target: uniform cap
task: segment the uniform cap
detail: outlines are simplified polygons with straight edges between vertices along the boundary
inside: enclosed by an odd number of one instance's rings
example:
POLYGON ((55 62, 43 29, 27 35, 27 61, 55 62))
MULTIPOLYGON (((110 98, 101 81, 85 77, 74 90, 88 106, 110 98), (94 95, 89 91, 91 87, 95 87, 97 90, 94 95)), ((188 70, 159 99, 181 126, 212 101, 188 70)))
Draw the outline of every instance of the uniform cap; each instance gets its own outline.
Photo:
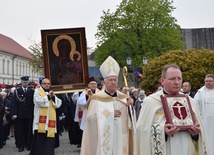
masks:
POLYGON ((29 76, 25 76, 21 77, 21 80, 24 82, 29 82, 29 76))
POLYGON ((6 85, 5 89, 10 89, 14 86, 11 85, 6 85))

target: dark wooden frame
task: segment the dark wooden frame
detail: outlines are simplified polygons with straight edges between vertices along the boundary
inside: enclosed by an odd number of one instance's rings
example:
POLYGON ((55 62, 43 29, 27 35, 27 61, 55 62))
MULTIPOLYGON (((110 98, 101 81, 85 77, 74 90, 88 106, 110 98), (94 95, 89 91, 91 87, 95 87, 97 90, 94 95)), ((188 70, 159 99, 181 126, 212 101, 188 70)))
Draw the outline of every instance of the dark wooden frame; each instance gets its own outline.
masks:
POLYGON ((182 130, 186 130, 196 123, 193 113, 190 101, 188 95, 181 94, 177 95, 169 95, 163 94, 165 95, 161 95, 161 99, 165 115, 166 119, 166 122, 176 126, 182 130), (177 106, 174 105, 176 104, 177 106), (182 117, 184 116, 185 118, 182 117))
POLYGON ((51 83, 51 89, 57 91, 61 93, 66 92, 72 92, 84 89, 87 85, 87 82, 89 74, 88 67, 87 52, 85 28, 80 28, 58 29, 41 30, 42 42, 43 57, 44 63, 44 74, 46 78, 50 79, 51 83))

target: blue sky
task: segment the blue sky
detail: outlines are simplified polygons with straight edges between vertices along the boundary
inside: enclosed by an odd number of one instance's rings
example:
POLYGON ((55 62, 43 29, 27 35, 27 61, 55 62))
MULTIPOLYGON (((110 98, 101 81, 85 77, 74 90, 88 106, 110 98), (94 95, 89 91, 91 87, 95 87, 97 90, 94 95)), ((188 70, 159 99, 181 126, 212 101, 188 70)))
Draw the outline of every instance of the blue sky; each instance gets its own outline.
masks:
MULTIPOLYGON (((111 12, 115 11, 117 6, 123 0, 15 0, 5 0, 1 2, 0 27, 0 33, 9 37, 13 39, 27 49, 32 43, 31 39, 37 42, 41 41, 41 29, 54 29, 65 28, 86 27, 86 33, 87 43, 89 47, 95 47, 96 40, 94 36, 97 30, 97 26, 103 13, 101 12, 110 8, 111 12)), ((214 0, 174 0, 174 5, 177 9, 173 12, 173 16, 178 20, 178 24, 183 28, 195 28, 210 27, 214 27, 214 21, 212 16, 214 13, 214 9, 212 8, 214 5, 214 0)))

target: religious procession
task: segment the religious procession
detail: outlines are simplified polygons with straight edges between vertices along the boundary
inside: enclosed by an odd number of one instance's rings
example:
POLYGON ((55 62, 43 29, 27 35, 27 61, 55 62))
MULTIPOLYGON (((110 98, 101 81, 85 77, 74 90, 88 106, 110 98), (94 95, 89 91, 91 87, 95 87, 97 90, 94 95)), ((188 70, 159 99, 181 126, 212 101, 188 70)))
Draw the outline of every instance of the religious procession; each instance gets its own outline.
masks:
POLYGON ((35 1, 23 0, 12 1, 8 0, 1 0, 0 29, 0 155, 214 155, 213 141, 214 137, 214 37, 213 7, 214 0, 110 0, 79 0, 75 1, 69 0, 60 1, 56 0, 39 0, 35 1))
POLYGON ((68 143, 72 146, 79 148, 79 155, 148 155, 153 154, 176 155, 203 155, 214 154, 214 150, 212 146, 213 126, 213 107, 212 107, 214 92, 214 74, 208 74, 204 77, 205 82, 203 87, 196 92, 191 92, 191 84, 187 81, 182 82, 182 73, 180 67, 174 64, 165 65, 162 70, 159 84, 155 86, 155 91, 151 92, 145 92, 142 88, 128 87, 125 74, 124 75, 124 87, 118 88, 118 79, 120 68, 116 60, 113 57, 109 56, 101 65, 100 70, 103 80, 100 88, 98 84, 93 76, 89 76, 87 82, 87 88, 82 91, 57 94, 51 88, 51 80, 45 77, 41 77, 38 84, 29 82, 29 76, 24 76, 20 78, 21 84, 15 87, 11 85, 7 85, 1 90, 0 97, 0 151, 7 147, 7 141, 11 138, 15 138, 13 146, 17 148, 17 153, 23 153, 31 155, 54 155, 57 148, 62 147, 60 139, 61 134, 66 132, 68 143))

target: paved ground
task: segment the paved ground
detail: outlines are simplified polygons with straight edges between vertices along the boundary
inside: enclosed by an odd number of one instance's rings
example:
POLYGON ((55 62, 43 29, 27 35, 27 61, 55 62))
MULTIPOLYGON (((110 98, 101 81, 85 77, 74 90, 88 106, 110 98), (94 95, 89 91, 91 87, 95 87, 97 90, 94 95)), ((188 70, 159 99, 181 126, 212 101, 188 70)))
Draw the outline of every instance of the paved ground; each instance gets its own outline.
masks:
MULTIPOLYGON (((70 145, 68 138, 68 134, 65 130, 60 137, 60 147, 55 149, 55 155, 80 155, 80 148, 77 148, 76 145, 70 145)), ((18 150, 15 146, 14 138, 9 138, 11 139, 7 140, 7 144, 1 149, 0 150, 0 155, 29 155, 30 152, 26 150, 23 152, 18 152, 18 150)))

